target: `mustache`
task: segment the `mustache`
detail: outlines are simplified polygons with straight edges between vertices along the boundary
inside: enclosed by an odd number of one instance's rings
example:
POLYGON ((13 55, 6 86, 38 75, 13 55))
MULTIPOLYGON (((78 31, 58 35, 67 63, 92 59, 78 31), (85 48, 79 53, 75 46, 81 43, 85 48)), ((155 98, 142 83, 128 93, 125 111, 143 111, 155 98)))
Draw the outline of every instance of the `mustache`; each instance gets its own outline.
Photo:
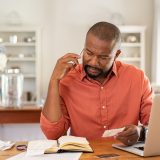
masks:
POLYGON ((102 71, 102 69, 88 65, 85 65, 85 66, 86 69, 90 68, 100 71, 102 71))

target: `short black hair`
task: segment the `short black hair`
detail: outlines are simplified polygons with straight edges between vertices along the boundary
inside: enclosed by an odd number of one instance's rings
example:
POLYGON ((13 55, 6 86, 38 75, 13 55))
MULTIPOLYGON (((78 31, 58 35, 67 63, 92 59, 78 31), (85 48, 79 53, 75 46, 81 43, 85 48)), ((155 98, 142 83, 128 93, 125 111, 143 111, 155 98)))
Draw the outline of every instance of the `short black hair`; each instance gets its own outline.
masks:
POLYGON ((102 21, 104 22, 99 22, 95 24, 88 30, 87 35, 91 33, 92 34, 97 37, 101 40, 110 41, 114 40, 115 42, 115 44, 119 44, 121 41, 121 33, 118 27, 113 24, 109 23, 110 22, 106 22, 102 21))

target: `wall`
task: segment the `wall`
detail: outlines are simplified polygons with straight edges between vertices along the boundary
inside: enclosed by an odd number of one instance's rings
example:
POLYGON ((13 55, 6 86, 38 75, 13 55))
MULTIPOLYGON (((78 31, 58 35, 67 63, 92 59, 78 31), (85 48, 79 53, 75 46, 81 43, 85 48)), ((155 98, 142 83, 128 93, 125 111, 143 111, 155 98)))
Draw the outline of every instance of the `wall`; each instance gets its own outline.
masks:
POLYGON ((80 0, 82 1, 74 0, 15 0, 0 0, 0 22, 4 24, 6 20, 5 18, 7 14, 14 10, 18 12, 22 19, 24 24, 38 25, 42 27, 42 78, 42 85, 41 92, 42 96, 46 96, 49 79, 51 75, 54 66, 56 62, 57 58, 68 52, 76 52, 78 53, 82 50, 84 41, 85 34, 89 27, 95 22, 103 20, 110 21, 112 13, 119 13, 121 14, 126 25, 147 25, 146 46, 146 73, 151 79, 151 47, 152 43, 153 5, 153 0, 134 0, 130 1, 126 0, 100 0, 80 0))
POLYGON ((153 48, 152 65, 152 80, 154 83, 159 85, 160 87, 160 75, 159 77, 160 69, 160 44, 159 46, 160 42, 160 0, 153 0, 155 1, 154 8, 155 8, 154 11, 154 24, 153 39, 153 46, 152 50, 153 48))

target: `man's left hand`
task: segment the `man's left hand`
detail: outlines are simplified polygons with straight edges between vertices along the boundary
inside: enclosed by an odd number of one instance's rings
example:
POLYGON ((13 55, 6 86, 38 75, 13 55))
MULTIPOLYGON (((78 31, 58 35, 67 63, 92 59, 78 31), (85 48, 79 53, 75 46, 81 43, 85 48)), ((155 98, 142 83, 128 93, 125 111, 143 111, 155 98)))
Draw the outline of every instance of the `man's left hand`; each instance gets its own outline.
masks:
POLYGON ((141 131, 141 127, 134 125, 127 125, 124 130, 116 135, 116 139, 120 141, 126 145, 129 146, 134 144, 139 140, 141 131))

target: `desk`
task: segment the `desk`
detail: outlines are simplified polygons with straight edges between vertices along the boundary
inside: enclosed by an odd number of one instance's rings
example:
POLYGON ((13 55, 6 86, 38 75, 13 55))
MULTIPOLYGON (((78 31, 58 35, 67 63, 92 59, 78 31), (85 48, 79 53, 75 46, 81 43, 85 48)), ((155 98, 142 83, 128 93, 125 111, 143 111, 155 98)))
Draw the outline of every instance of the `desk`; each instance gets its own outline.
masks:
POLYGON ((41 108, 36 106, 24 106, 20 108, 14 107, 7 107, 9 108, 0 107, 0 124, 17 123, 39 123, 40 119, 41 108))
MULTIPOLYGON (((94 151, 94 153, 83 153, 81 157, 80 156, 80 160, 98 160, 96 159, 103 160, 109 160, 109 158, 99 158, 95 155, 104 154, 110 154, 115 153, 119 155, 121 155, 120 156, 113 158, 110 159, 115 160, 131 160, 129 159, 138 160, 159 160, 160 158, 160 156, 156 157, 149 157, 145 158, 126 152, 113 148, 112 147, 111 145, 117 141, 109 139, 103 140, 102 139, 98 140, 90 141, 90 145, 91 145, 94 151)), ((5 159, 22 152, 16 150, 15 147, 13 149, 6 151, 0 151, 0 160, 5 160, 5 159)), ((26 142, 19 142, 16 144, 23 144, 26 142)))

